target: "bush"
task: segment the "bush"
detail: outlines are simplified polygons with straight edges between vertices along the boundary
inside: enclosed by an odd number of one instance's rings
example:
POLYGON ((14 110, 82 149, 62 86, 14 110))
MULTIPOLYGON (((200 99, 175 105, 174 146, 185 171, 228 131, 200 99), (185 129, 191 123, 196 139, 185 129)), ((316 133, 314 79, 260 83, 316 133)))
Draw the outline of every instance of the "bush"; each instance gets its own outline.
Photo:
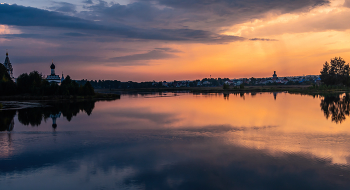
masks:
POLYGON ((240 84, 240 89, 244 89, 244 84, 242 84, 244 83, 240 84))
POLYGON ((87 81, 83 87, 84 96, 85 95, 94 95, 95 93, 93 88, 89 81, 87 81))
POLYGON ((224 91, 225 90, 230 88, 229 84, 224 83, 223 86, 224 91))

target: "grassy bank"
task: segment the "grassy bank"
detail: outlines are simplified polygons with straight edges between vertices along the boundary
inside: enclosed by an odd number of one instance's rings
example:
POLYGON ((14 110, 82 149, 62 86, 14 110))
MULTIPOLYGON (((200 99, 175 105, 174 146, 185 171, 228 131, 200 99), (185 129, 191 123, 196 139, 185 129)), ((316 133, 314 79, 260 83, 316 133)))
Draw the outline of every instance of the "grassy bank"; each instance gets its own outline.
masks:
POLYGON ((350 88, 346 87, 332 86, 318 86, 320 87, 309 85, 275 85, 273 86, 245 86, 243 89, 230 87, 229 89, 224 89, 221 87, 190 87, 168 88, 149 88, 127 89, 95 89, 96 92, 103 93, 120 93, 118 94, 127 93, 142 93, 163 92, 179 92, 184 91, 182 92, 203 93, 239 93, 262 92, 284 92, 286 91, 292 93, 316 94, 333 93, 350 92, 350 88))

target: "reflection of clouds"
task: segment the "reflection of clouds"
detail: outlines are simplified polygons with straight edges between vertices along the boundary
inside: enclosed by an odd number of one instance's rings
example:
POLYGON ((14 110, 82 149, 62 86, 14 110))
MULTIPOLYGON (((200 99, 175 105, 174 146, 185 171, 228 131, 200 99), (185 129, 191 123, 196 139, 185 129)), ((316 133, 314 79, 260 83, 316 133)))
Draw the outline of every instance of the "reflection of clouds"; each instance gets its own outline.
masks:
POLYGON ((122 98, 123 101, 118 102, 118 108, 107 108, 106 114, 113 113, 113 121, 110 123, 117 123, 119 128, 158 129, 162 130, 166 127, 180 135, 188 136, 207 137, 221 137, 227 139, 229 143, 250 148, 261 150, 266 150, 271 154, 276 154, 280 152, 295 153, 305 153, 313 155, 320 158, 328 158, 332 163, 339 164, 348 164, 346 157, 350 156, 349 146, 347 142, 349 131, 346 124, 340 125, 325 123, 325 119, 319 111, 319 104, 321 99, 308 96, 297 96, 284 93, 277 94, 281 97, 274 101, 271 93, 260 93, 255 96, 247 94, 245 102, 238 94, 231 96, 229 101, 225 101, 222 94, 211 93, 198 95, 184 94, 176 98, 156 99, 129 99, 122 98), (304 110, 300 110, 300 105, 304 105, 304 110))
POLYGON ((346 134, 336 135, 313 134, 293 133, 287 133, 279 132, 277 126, 253 127, 236 127, 227 125, 225 126, 207 126, 199 128, 190 128, 180 129, 176 131, 176 134, 180 134, 186 136, 199 137, 203 136, 210 137, 217 137, 225 139, 231 144, 253 149, 261 150, 265 150, 269 152, 269 154, 274 155, 282 153, 303 153, 312 155, 321 159, 328 159, 335 164, 350 164, 348 157, 350 156, 350 136, 346 134))
MULTIPOLYGON (((223 136, 211 137, 205 136, 194 136, 182 133, 177 130, 168 131, 160 130, 145 132, 135 130, 125 131, 121 130, 113 132, 77 133, 72 134, 58 133, 56 137, 61 146, 53 146, 51 136, 46 136, 41 142, 49 145, 36 152, 37 143, 31 142, 26 142, 26 152, 17 155, 6 161, 0 160, 1 164, 6 163, 5 167, 0 167, 0 186, 5 187, 15 187, 20 184, 13 182, 20 180, 30 179, 35 186, 43 187, 54 184, 56 188, 73 187, 77 186, 89 188, 113 188, 126 189, 131 188, 154 189, 215 189, 219 184, 222 189, 236 188, 257 189, 262 186, 268 189, 282 189, 287 187, 291 189, 301 189, 311 187, 318 189, 341 188, 348 187, 350 182, 349 168, 332 164, 328 158, 323 159, 311 155, 298 152, 283 152, 273 155, 264 149, 258 149, 227 143, 227 138, 223 138, 227 133, 227 127, 214 133, 222 132, 223 136), (4 174, 11 176, 17 175, 19 177, 10 179, 5 183, 1 179, 4 174), (65 183, 55 185, 60 181, 65 183), (87 140, 91 143, 86 145, 87 140), (340 173, 343 177, 339 178, 340 173)), ((259 129, 251 129, 251 131, 259 131, 259 129)), ((203 129, 208 132, 212 130, 203 129)), ((268 130, 273 128, 264 128, 268 130)))
POLYGON ((344 134, 340 139, 340 136, 326 135, 307 135, 298 133, 296 134, 289 134, 270 132, 261 132, 255 131, 245 132, 242 131, 233 133, 226 135, 231 137, 230 142, 236 145, 240 145, 245 147, 250 148, 261 150, 267 150, 271 155, 282 153, 280 152, 291 153, 306 153, 312 155, 321 159, 329 159, 332 163, 337 164, 350 164, 347 159, 350 155, 350 146, 349 144, 350 136, 344 134))
POLYGON ((274 128, 277 126, 273 126, 253 127, 238 127, 227 125, 216 126, 212 125, 214 126, 193 127, 189 127, 187 128, 185 127, 178 130, 176 131, 179 132, 185 132, 181 134, 191 135, 193 134, 197 135, 204 134, 210 134, 211 136, 215 136, 220 135, 218 136, 224 135, 229 132, 248 131, 253 131, 266 129, 270 128, 274 128))
POLYGON ((155 113, 147 112, 150 110, 131 109, 129 110, 122 110, 118 113, 118 116, 126 118, 139 119, 147 120, 158 124, 167 124, 172 123, 179 120, 173 115, 168 113, 155 113))
POLYGON ((136 108, 130 107, 131 108, 123 107, 125 108, 115 110, 114 111, 105 113, 113 117, 109 118, 111 119, 121 126, 122 126, 122 124, 125 126, 132 126, 144 128, 147 124, 151 124, 155 127, 161 128, 165 126, 163 125, 168 125, 173 124, 180 121, 180 120, 179 116, 173 113, 169 113, 155 112, 150 109, 146 107, 140 107, 136 108))
MULTIPOLYGON (((79 114, 70 122, 61 120, 59 131, 53 134, 46 132, 18 132, 17 125, 12 137, 14 150, 4 159, 0 156, 0 186, 9 189, 20 183, 15 183, 30 178, 33 184, 51 185, 64 180, 66 185, 90 188, 104 188, 178 189, 217 189, 218 185, 223 189, 237 188, 256 189, 263 187, 267 189, 345 189, 350 186, 349 143, 350 137, 345 120, 343 124, 328 123, 320 111, 320 99, 316 98, 297 96, 283 93, 275 100, 268 94, 246 95, 244 101, 239 95, 230 97, 229 101, 223 99, 223 95, 196 96, 185 94, 177 97, 159 98, 132 98, 122 97, 121 101, 109 102, 97 102, 93 113, 89 117, 84 114, 79 114), (5 184, 2 179, 5 175, 20 176, 5 184), (75 128, 89 132, 67 132, 75 128), (300 105, 304 105, 306 110, 300 110, 300 105)), ((64 184, 57 184, 57 188, 64 189, 64 184)), ((38 129, 44 128, 42 124, 38 129)))

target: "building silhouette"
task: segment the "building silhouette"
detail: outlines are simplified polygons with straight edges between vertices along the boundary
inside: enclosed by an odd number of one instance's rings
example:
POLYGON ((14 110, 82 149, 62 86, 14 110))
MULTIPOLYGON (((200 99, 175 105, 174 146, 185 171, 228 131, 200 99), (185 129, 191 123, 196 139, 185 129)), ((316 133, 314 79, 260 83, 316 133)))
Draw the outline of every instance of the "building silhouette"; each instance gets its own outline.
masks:
POLYGON ((277 75, 275 70, 273 76, 272 74, 273 78, 271 79, 276 80, 277 80, 277 75))
POLYGON ((5 60, 3 64, 7 70, 8 74, 10 75, 11 79, 14 79, 13 74, 13 70, 12 65, 8 56, 8 52, 6 50, 6 56, 5 60))
POLYGON ((50 67, 51 71, 51 75, 48 75, 46 79, 47 81, 51 83, 52 82, 57 83, 61 83, 61 79, 60 76, 55 74, 55 66, 53 62, 52 63, 50 67))

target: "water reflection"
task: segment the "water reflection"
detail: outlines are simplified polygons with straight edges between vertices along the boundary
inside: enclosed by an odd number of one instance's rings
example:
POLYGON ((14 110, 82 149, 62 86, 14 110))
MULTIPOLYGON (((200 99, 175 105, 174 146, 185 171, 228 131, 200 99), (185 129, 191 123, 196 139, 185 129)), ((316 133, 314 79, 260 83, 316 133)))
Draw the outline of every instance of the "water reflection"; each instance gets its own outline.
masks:
POLYGON ((52 126, 55 130, 57 127, 56 121, 58 117, 59 119, 61 115, 61 112, 60 112, 56 114, 50 114, 50 118, 52 119, 52 126))
POLYGON ((332 121, 338 123, 342 123, 350 113, 350 97, 349 93, 344 95, 334 95, 332 96, 328 95, 323 98, 320 105, 321 106, 321 110, 323 111, 326 118, 331 118, 332 121))
POLYGON ((52 119, 52 126, 54 129, 58 127, 57 126, 56 120, 62 116, 68 121, 71 121, 73 117, 76 117, 80 112, 84 112, 88 115, 92 115, 91 114, 95 106, 95 101, 79 101, 69 102, 58 102, 50 103, 43 107, 38 107, 25 109, 15 110, 0 111, 0 131, 12 131, 14 127, 14 118, 17 112, 18 117, 18 121, 22 124, 28 126, 40 126, 43 120, 52 119))
POLYGON ((228 93, 224 93, 223 95, 225 100, 229 100, 229 95, 231 94, 228 93))
POLYGON ((331 105, 335 104, 343 110, 344 105, 338 106, 339 102, 349 102, 344 100, 345 95, 339 96, 339 100, 331 101, 325 97, 304 96, 279 93, 276 100, 274 93, 257 93, 239 94, 182 94, 170 97, 166 94, 123 96, 120 101, 111 102, 75 103, 68 105, 61 103, 48 107, 24 110, 16 117, 16 112, 9 114, 10 120, 0 120, 8 125, 14 120, 18 124, 12 133, 0 133, 0 188, 6 189, 204 189, 350 189, 350 131, 348 121, 337 122, 327 121, 320 110, 320 103, 331 105), (59 131, 45 131, 45 127, 23 127, 19 130, 21 125, 44 126, 43 119, 58 125, 59 131), (33 114, 33 121, 24 115, 33 114))
MULTIPOLYGON (((135 131, 118 131, 118 133, 109 132, 107 133, 97 132, 93 134, 84 134, 80 133, 74 134, 74 138, 69 138, 71 134, 58 133, 57 141, 61 142, 58 147, 46 136, 42 136, 40 142, 46 145, 37 150, 37 145, 30 141, 24 151, 10 159, 1 160, 0 175, 0 184, 3 188, 12 189, 20 189, 24 187, 42 189, 166 189, 272 189, 347 189, 350 185, 350 168, 346 166, 334 165, 327 159, 321 159, 306 153, 282 153, 274 155, 265 150, 254 149, 228 144, 225 139, 209 137, 205 135, 176 131, 152 131, 148 133, 135 131), (8 176, 6 180, 1 180, 4 175, 8 176)), ((16 141, 22 140, 26 137, 16 137, 16 141)))
MULTIPOLYGON (((225 92, 224 91, 223 96, 225 100, 229 100, 230 93, 231 94, 236 96, 238 95, 245 100, 246 95, 249 95, 253 97, 257 95, 257 92, 252 92, 248 93, 244 92, 225 92)), ((275 101, 277 99, 277 95, 280 93, 285 93, 283 92, 272 92, 272 94, 275 101)), ((196 95, 201 95, 199 94, 206 95, 211 95, 207 93, 193 93, 196 95)), ((216 95, 221 93, 215 93, 215 95, 216 95)), ((261 92, 258 93, 261 94, 261 92)))
POLYGON ((9 110, 7 111, 0 111, 0 131, 12 131, 14 127, 14 118, 16 114, 16 111, 14 110, 9 110))
MULTIPOLYGON (((341 123, 347 118, 345 117, 350 115, 350 94, 346 93, 347 94, 327 95, 309 95, 315 98, 316 97, 322 97, 320 105, 321 109, 324 113, 324 115, 327 119, 331 118, 332 121, 336 123, 341 123)), ((245 96, 250 94, 248 93, 223 93, 223 96, 225 100, 229 100, 230 94, 237 96, 238 95, 245 100, 245 96)), ((284 93, 282 92, 272 92, 274 100, 277 100, 277 95, 280 93, 284 93)), ((250 93, 251 97, 257 96, 255 92, 250 93)), ((205 95, 209 95, 207 94, 202 94, 205 95)))

